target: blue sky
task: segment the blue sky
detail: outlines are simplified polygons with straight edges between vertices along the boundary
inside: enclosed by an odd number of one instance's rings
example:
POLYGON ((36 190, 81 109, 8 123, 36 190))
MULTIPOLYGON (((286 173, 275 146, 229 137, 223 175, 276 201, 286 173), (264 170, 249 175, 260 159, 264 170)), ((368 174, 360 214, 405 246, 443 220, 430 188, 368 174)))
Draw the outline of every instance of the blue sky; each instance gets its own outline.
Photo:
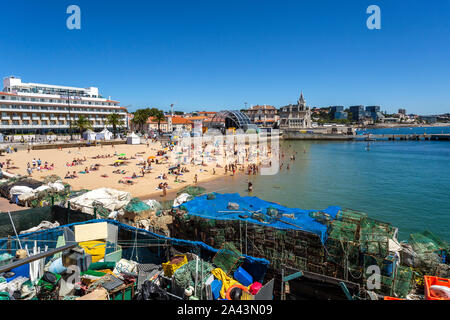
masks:
POLYGON ((12 75, 22 77, 23 81, 79 86, 98 86, 102 94, 118 100, 131 111, 139 107, 158 107, 168 111, 170 103, 175 103, 175 110, 219 110, 227 108, 243 108, 246 101, 248 105, 269 104, 278 107, 295 102, 302 90, 310 106, 349 105, 381 105, 383 110, 393 112, 402 106, 409 112, 423 114, 450 112, 450 1, 406 1, 400 0, 378 1, 353 0, 267 1, 204 0, 194 1, 87 1, 77 0, 33 1, 16 0, 4 3, 0 15, 0 73, 2 77, 12 75), (67 30, 66 25, 66 8, 72 4, 80 5, 82 15, 81 30, 67 30), (369 30, 366 26, 366 9, 371 3, 381 7, 382 30, 369 30))

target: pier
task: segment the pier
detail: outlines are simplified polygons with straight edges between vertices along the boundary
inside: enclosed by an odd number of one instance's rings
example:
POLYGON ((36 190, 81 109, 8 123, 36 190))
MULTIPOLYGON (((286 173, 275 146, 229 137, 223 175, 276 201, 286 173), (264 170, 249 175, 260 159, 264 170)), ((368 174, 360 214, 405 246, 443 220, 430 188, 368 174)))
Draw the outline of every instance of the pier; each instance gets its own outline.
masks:
POLYGON ((397 141, 395 140, 404 141, 427 141, 431 140, 436 141, 450 141, 450 134, 381 134, 377 135, 372 134, 368 135, 364 135, 354 136, 354 140, 376 141, 378 140, 397 141))
POLYGON ((357 135, 335 134, 322 134, 302 133, 295 131, 285 131, 282 136, 284 140, 319 140, 342 141, 431 141, 429 140, 438 141, 450 141, 450 134, 375 134, 357 135))

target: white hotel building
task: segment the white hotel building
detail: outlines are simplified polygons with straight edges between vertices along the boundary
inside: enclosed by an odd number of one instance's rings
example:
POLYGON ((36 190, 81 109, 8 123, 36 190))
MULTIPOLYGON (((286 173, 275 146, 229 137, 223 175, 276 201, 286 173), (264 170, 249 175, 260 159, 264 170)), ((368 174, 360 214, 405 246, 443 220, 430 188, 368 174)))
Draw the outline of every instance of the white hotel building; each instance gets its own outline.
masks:
POLYGON ((47 132, 62 133, 68 133, 72 121, 72 132, 77 134, 77 128, 73 125, 80 115, 87 117, 91 122, 93 129, 98 131, 106 127, 106 115, 114 112, 122 115, 125 126, 127 126, 127 113, 125 108, 121 107, 119 102, 103 98, 96 87, 82 88, 32 83, 24 83, 17 77, 6 77, 3 82, 4 89, 0 93, 0 108, 1 116, 0 131, 5 134, 18 133, 38 133, 42 134, 47 132))

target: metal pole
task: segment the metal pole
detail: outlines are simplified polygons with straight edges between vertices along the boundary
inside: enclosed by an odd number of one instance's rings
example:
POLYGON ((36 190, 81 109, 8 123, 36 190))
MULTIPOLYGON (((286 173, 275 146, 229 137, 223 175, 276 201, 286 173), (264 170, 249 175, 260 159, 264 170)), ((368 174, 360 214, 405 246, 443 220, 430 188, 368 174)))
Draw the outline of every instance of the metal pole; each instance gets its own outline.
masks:
POLYGON ((46 251, 30 257, 25 258, 3 266, 0 266, 0 273, 2 273, 34 261, 51 256, 59 252, 76 247, 79 244, 75 243, 73 243, 55 249, 50 251, 46 251))
POLYGON ((20 249, 23 249, 19 238, 16 230, 15 225, 13 221, 9 210, 8 213, 8 214, 12 225, 16 236, 19 243, 20 249))

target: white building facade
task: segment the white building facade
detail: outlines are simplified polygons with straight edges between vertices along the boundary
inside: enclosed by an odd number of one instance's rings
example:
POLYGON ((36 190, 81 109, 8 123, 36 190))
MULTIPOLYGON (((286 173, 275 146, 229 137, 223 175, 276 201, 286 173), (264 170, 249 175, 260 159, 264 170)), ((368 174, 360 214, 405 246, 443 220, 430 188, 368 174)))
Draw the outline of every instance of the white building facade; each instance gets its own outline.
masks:
POLYGON ((311 112, 311 108, 307 106, 302 92, 296 105, 291 104, 287 106, 282 107, 279 112, 280 120, 280 129, 295 129, 312 128, 311 112))
POLYGON ((0 131, 4 133, 45 133, 49 132, 60 133, 67 133, 72 125, 72 132, 77 132, 74 123, 81 114, 89 119, 93 129, 99 131, 106 127, 110 128, 106 120, 107 115, 111 113, 119 113, 126 127, 127 115, 126 109, 121 107, 119 102, 102 97, 96 87, 83 88, 33 83, 23 83, 20 78, 8 77, 3 80, 3 91, 0 91, 0 108, 1 116, 0 131))

